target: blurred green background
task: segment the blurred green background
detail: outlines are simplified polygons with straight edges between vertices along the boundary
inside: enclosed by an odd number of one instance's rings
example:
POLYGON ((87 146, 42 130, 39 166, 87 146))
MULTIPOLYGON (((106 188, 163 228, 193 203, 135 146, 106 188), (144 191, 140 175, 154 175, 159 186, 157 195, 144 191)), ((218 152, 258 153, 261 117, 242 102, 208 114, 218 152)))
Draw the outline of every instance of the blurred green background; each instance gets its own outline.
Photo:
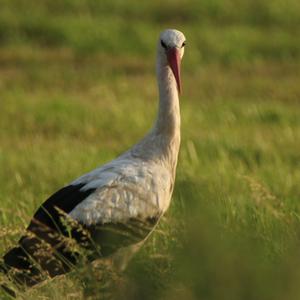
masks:
MULTIPOLYGON (((41 0, 0 0, 0 219, 1 253, 15 243, 34 211, 43 200, 58 188, 80 175, 113 158, 131 146, 150 128, 155 117, 157 106, 155 71, 156 44, 159 32, 166 28, 176 28, 184 32, 188 39, 182 68, 183 92, 181 99, 182 121, 182 144, 172 205, 159 227, 132 262, 125 274, 117 280, 116 299, 145 299, 263 300, 300 299, 300 69, 300 0, 247 0, 151 1, 41 0)), ((79 270, 23 295, 19 299, 102 299, 102 287, 90 266, 82 266, 79 270)))

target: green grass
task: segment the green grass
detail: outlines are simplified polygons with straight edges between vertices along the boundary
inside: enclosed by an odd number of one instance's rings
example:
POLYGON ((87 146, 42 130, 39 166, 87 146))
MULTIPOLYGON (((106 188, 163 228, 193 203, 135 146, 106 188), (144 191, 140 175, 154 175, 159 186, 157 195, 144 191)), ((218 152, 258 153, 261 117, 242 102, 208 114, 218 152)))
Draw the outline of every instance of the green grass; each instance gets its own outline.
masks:
MULTIPOLYGON (((156 231, 135 258, 122 278, 117 299, 195 299, 215 300, 266 299, 299 299, 300 200, 300 39, 300 4, 299 0, 221 1, 154 1, 150 3, 134 0, 126 1, 40 1, 2 0, 0 14, 0 193, 1 254, 14 244, 39 204, 58 188, 80 175, 113 158, 134 144, 151 126, 156 114, 157 96, 154 68, 156 38, 162 29, 169 27, 181 29, 187 35, 187 46, 182 69, 183 93, 181 99, 182 121, 182 144, 172 205, 156 231)), ((78 271, 55 280, 20 297, 26 299, 101 299, 101 285, 96 270, 83 265, 78 271)))

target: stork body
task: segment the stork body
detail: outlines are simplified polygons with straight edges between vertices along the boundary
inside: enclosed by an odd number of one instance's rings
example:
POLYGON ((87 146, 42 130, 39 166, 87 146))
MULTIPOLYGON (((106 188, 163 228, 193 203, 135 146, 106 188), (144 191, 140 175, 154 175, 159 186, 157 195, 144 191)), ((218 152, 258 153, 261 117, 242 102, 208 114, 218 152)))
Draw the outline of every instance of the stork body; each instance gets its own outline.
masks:
POLYGON ((3 258, 3 263, 0 270, 11 278, 16 284, 28 287, 36 284, 43 280, 41 270, 46 272, 52 277, 68 272, 77 261, 77 254, 70 250, 61 236, 71 238, 85 248, 91 249, 92 245, 99 245, 97 255, 92 255, 91 260, 95 258, 112 259, 120 269, 124 268, 129 258, 140 246, 154 229, 161 216, 165 213, 169 206, 174 185, 177 161, 180 144, 180 112, 179 105, 180 77, 180 62, 183 55, 185 38, 183 34, 176 30, 166 30, 161 33, 158 43, 157 66, 157 76, 160 100, 157 120, 151 130, 141 141, 116 159, 80 177, 57 192, 44 202, 34 215, 27 229, 26 233, 20 240, 18 246, 10 250, 3 258), (47 255, 41 254, 41 249, 47 250, 47 255), (71 229, 65 224, 72 220, 71 229), (34 266, 37 262, 39 267, 34 266))

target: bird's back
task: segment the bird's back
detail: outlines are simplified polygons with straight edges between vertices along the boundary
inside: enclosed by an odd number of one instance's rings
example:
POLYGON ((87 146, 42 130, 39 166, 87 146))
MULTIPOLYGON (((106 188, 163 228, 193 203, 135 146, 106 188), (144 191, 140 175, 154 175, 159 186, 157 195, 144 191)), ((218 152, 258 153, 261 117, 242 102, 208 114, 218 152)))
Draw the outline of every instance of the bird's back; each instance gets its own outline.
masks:
POLYGON ((169 169, 156 161, 149 160, 145 161, 139 158, 127 157, 120 157, 120 158, 75 180, 72 184, 83 184, 81 189, 83 192, 90 189, 96 189, 94 193, 89 196, 81 203, 76 206, 70 213, 71 217, 80 222, 88 225, 111 222, 122 222, 132 218, 145 219, 158 217, 166 211, 169 205, 174 181, 173 175, 169 169))

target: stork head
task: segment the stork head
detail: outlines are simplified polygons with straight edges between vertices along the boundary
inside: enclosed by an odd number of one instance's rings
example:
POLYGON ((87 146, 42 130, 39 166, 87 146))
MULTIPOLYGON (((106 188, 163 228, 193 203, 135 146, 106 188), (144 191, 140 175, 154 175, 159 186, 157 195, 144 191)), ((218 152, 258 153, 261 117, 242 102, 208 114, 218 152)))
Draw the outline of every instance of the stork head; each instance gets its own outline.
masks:
POLYGON ((171 69, 176 81, 179 94, 181 91, 181 85, 180 68, 181 60, 183 56, 184 52, 184 48, 186 41, 185 37, 183 33, 177 30, 173 29, 167 29, 161 33, 158 43, 158 53, 160 57, 171 69))

